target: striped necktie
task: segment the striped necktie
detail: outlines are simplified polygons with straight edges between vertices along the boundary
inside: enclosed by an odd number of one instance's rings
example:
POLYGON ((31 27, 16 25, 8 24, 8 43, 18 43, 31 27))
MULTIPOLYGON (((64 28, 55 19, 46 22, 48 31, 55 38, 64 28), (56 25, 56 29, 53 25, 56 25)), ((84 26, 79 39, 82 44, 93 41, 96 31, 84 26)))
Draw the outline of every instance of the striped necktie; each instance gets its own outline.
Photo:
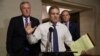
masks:
POLYGON ((25 26, 29 25, 28 24, 28 20, 29 19, 25 18, 25 26))

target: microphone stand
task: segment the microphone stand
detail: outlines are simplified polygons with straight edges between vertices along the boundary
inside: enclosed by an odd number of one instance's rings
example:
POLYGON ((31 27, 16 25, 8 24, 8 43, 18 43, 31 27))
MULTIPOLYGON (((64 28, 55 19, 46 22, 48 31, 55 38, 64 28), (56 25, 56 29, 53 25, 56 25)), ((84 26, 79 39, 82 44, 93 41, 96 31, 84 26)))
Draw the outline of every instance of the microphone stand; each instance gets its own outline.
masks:
POLYGON ((49 47, 48 51, 51 52, 52 52, 52 40, 51 42, 52 36, 52 32, 50 32, 49 41, 49 47))
POLYGON ((52 43, 51 39, 52 41, 52 36, 53 28, 51 26, 49 29, 49 37, 47 42, 46 51, 47 52, 52 52, 52 43))

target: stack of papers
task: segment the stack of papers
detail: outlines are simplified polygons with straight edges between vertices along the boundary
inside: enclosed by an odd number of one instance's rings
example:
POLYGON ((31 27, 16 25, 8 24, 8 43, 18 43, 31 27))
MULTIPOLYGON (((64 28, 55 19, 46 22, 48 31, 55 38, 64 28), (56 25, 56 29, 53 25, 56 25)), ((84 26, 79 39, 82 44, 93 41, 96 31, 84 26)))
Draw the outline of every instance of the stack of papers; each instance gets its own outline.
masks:
POLYGON ((94 45, 92 41, 88 35, 89 34, 86 34, 82 36, 77 40, 70 45, 71 50, 73 51, 77 51, 78 52, 73 54, 76 56, 82 55, 81 54, 82 51, 86 51, 90 49, 94 48, 94 45))

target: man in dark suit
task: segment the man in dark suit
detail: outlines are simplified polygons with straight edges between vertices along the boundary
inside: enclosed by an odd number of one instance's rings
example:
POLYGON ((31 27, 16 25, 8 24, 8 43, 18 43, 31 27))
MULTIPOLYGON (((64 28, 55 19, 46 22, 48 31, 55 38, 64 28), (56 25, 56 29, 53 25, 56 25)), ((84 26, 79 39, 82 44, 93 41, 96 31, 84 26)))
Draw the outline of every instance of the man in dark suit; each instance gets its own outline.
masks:
POLYGON ((71 34, 74 41, 77 41, 75 40, 79 39, 80 35, 79 29, 77 24, 73 22, 70 21, 69 24, 69 30, 71 34))
POLYGON ((80 36, 80 32, 77 24, 71 21, 70 20, 70 15, 68 11, 67 10, 63 10, 65 11, 62 11, 61 16, 61 20, 63 24, 65 24, 68 28, 72 36, 73 41, 76 41, 80 36))
MULTIPOLYGON (((63 10, 65 11, 62 11, 60 18, 61 16, 61 22, 66 25, 66 26, 69 30, 72 36, 73 41, 76 41, 80 36, 79 28, 78 28, 77 24, 71 21, 70 20, 70 15, 68 11, 67 10, 63 10)), ((71 51, 70 47, 66 45, 65 44, 67 51, 71 51)), ((73 53, 69 53, 70 56, 74 56, 73 53)))
POLYGON ((39 20, 35 18, 30 16, 31 8, 30 3, 26 1, 22 2, 20 5, 20 9, 22 13, 22 15, 15 17, 11 18, 8 29, 7 34, 7 39, 6 44, 7 52, 9 55, 10 56, 34 56, 32 55, 37 56, 38 56, 38 54, 40 50, 40 46, 39 42, 35 44, 32 45, 28 43, 27 37, 27 33, 25 31, 25 26, 26 28, 28 24, 31 24, 31 27, 34 28, 34 27, 39 25, 39 20))

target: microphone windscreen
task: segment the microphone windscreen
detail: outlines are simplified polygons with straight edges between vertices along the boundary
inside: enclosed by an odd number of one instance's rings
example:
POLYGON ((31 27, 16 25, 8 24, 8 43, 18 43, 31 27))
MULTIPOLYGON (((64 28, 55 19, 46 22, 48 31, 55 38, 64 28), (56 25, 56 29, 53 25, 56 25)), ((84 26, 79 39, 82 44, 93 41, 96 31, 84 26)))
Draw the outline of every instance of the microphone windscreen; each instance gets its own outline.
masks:
POLYGON ((49 32, 53 32, 54 28, 53 30, 53 27, 50 27, 49 30, 49 32))

